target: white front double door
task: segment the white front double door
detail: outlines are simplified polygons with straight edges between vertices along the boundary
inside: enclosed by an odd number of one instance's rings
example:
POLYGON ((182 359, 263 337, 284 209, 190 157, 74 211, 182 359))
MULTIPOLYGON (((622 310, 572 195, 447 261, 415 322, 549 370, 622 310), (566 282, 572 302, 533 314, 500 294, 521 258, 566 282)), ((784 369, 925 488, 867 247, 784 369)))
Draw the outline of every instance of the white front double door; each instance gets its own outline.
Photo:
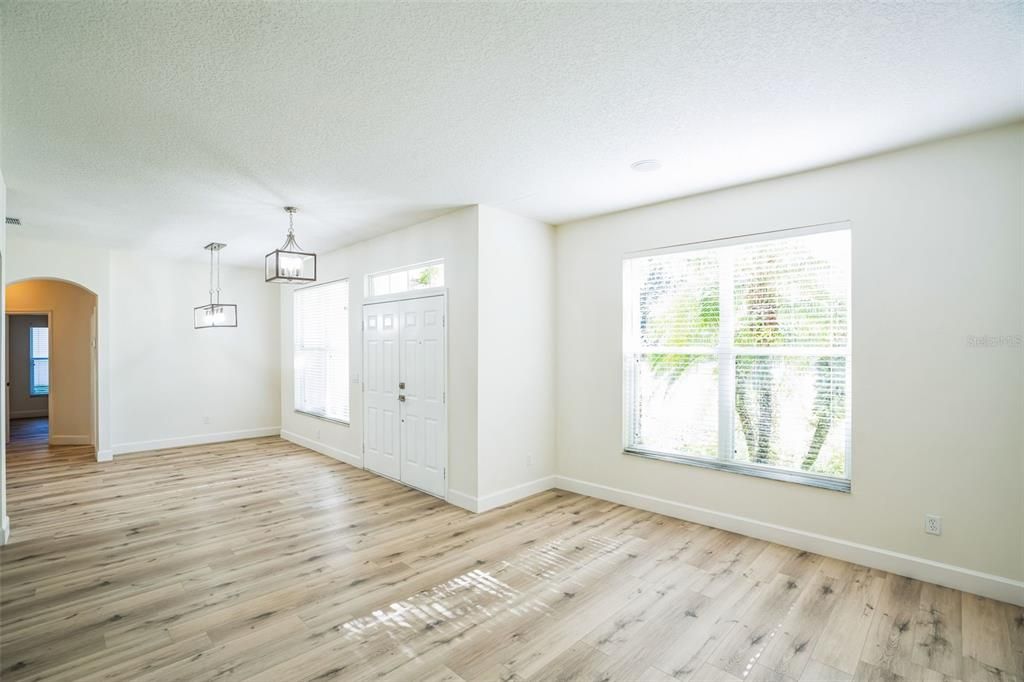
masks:
POLYGON ((446 450, 446 425, 444 296, 432 296, 406 300, 363 305, 364 421, 364 464, 367 469, 444 498, 447 459, 446 450))

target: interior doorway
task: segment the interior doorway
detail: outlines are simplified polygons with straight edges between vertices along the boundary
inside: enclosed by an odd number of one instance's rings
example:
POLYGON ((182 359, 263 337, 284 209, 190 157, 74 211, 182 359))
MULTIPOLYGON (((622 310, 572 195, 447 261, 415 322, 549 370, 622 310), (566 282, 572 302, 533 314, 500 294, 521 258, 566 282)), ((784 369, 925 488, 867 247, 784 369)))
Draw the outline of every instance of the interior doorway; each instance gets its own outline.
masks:
POLYGON ((6 366, 6 403, 8 423, 7 442, 15 449, 23 445, 36 445, 49 442, 50 387, 50 311, 28 312, 9 312, 6 316, 7 359, 6 366))
POLYGON ((94 454, 98 441, 97 406, 98 400, 96 331, 97 297, 93 292, 72 282, 43 278, 18 281, 7 286, 5 292, 6 306, 5 345, 7 442, 11 444, 10 452, 16 452, 19 444, 54 446, 91 446, 94 454))

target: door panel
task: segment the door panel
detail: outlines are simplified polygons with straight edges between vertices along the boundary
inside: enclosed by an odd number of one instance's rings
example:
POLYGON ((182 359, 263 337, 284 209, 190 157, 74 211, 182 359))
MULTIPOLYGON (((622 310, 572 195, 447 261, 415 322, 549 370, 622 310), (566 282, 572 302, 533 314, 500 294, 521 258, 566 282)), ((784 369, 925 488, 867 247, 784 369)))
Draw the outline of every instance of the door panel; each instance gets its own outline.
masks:
POLYGON ((399 368, 399 303, 382 303, 363 307, 364 361, 364 451, 364 464, 367 469, 398 480, 401 475, 400 454, 400 420, 398 396, 399 368))
POLYGON ((438 496, 445 496, 446 453, 444 296, 364 305, 364 447, 366 468, 438 496))
POLYGON ((443 496, 445 492, 445 478, 444 431, 445 419, 444 330, 443 325, 444 297, 428 297, 401 302, 401 336, 400 381, 404 382, 406 388, 401 392, 406 398, 402 403, 401 446, 402 459, 401 480, 424 491, 443 496))

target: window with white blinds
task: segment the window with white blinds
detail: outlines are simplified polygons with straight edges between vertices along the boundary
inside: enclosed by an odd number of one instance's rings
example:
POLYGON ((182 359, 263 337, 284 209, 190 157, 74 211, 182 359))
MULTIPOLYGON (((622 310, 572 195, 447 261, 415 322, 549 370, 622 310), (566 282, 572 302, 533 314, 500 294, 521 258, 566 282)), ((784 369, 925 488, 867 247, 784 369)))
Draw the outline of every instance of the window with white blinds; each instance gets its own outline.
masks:
POLYGON ((325 418, 348 423, 350 418, 349 371, 349 280, 340 280, 334 282, 302 288, 295 291, 293 300, 294 348, 294 410, 325 418))
POLYGON ((35 396, 48 395, 49 387, 49 327, 30 327, 30 395, 35 396))
POLYGON ((850 489, 850 275, 851 243, 848 223, 813 228, 783 231, 745 238, 704 243, 628 257, 624 262, 624 327, 625 447, 627 452, 842 490, 850 489))

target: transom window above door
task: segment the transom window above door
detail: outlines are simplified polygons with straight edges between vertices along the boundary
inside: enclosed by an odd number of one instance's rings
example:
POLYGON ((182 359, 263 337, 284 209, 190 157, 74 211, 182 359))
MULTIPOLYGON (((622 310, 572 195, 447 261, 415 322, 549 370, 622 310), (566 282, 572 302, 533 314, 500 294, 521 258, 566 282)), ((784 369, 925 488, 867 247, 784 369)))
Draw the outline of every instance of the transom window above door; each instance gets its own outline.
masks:
POLYGON ((366 293, 368 297, 382 296, 402 293, 407 291, 443 287, 445 283, 445 264, 443 259, 426 262, 391 270, 373 273, 367 276, 366 283, 366 293))
POLYGON ((848 491, 850 487, 850 229, 844 223, 678 247, 630 256, 624 261, 624 361, 625 451, 634 454, 848 491))

